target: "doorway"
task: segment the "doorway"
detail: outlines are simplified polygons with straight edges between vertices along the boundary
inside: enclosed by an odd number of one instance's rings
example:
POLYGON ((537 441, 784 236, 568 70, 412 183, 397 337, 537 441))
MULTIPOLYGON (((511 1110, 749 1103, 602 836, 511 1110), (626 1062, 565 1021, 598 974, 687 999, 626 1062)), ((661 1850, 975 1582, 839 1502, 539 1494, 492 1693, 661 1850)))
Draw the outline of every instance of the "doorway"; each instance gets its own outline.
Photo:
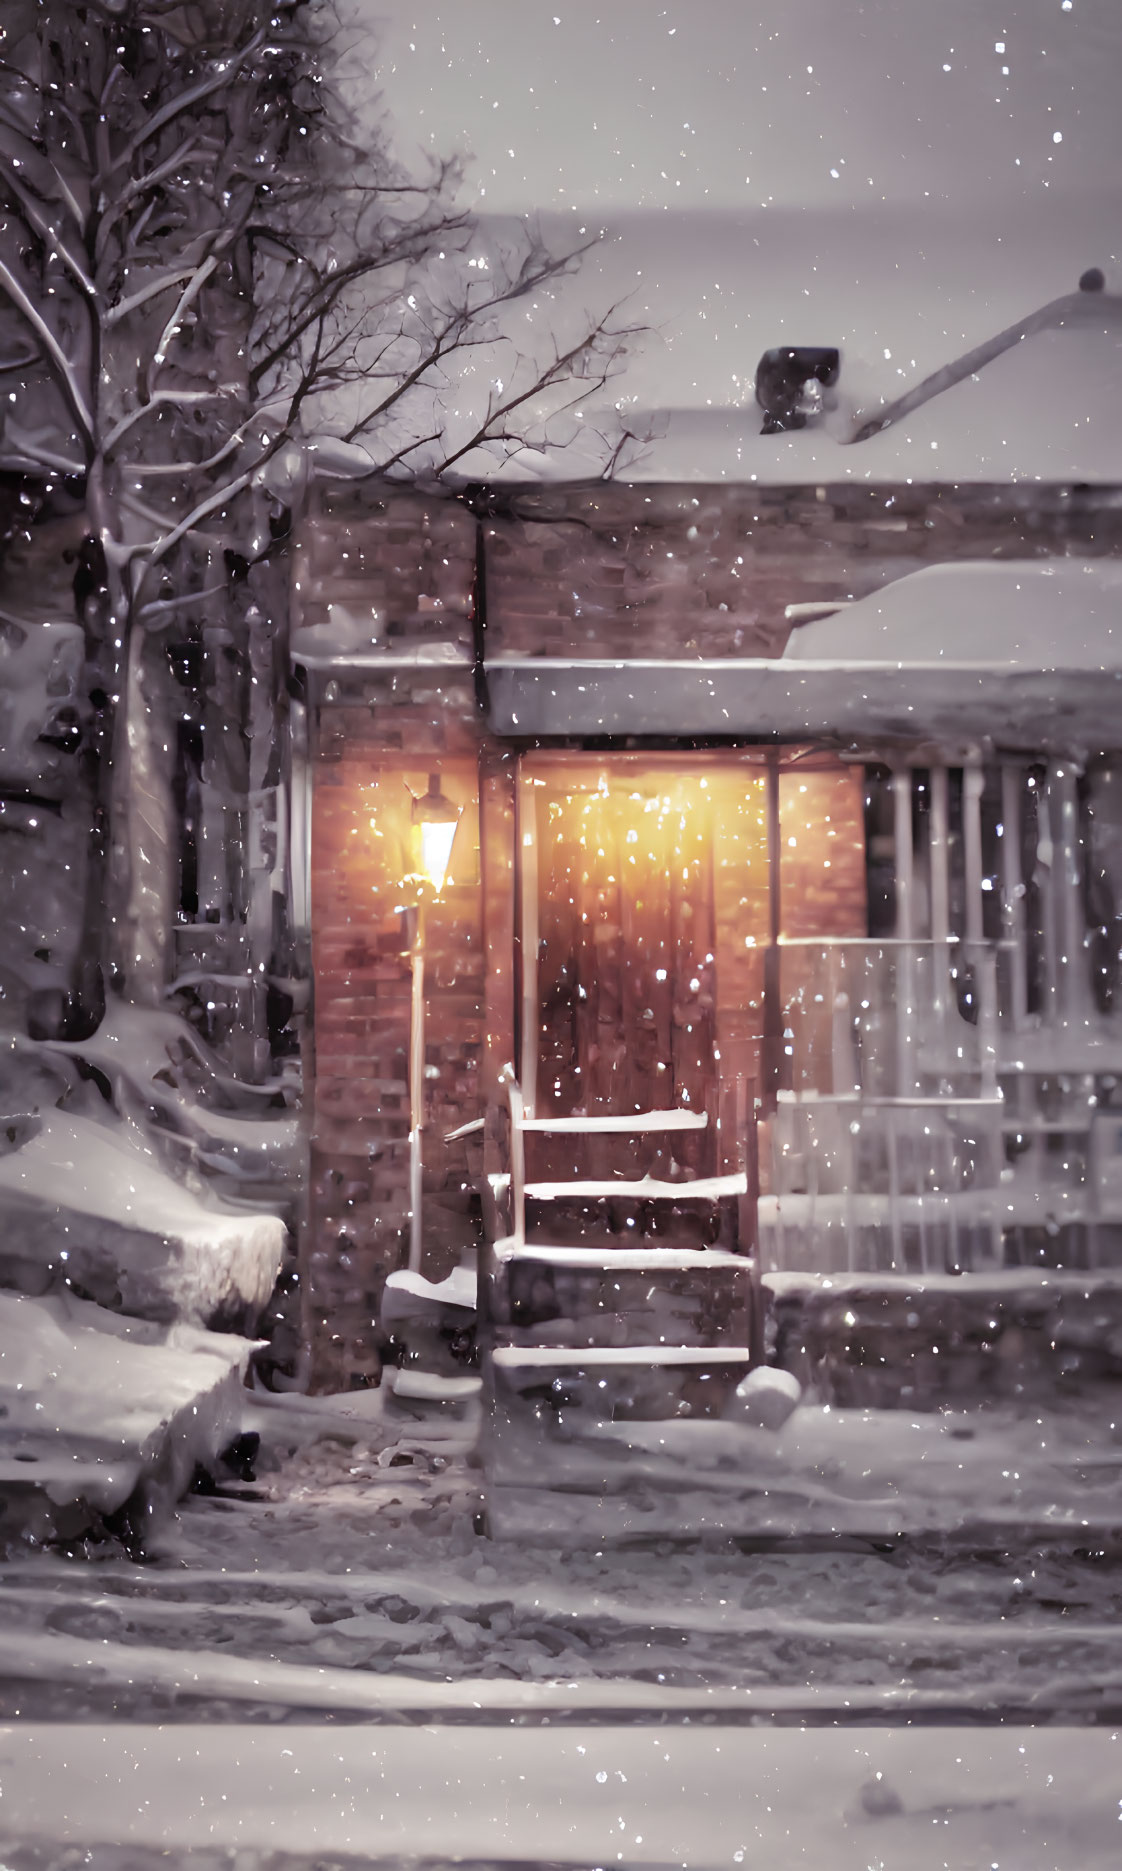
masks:
POLYGON ((686 1108, 710 1114, 706 1132, 689 1132, 667 1140, 629 1138, 627 1174, 723 1173, 741 1112, 754 1110, 782 1034, 774 957, 783 939, 865 934, 867 914, 863 830, 863 773, 816 749, 648 753, 530 753, 520 759, 518 826, 522 976, 520 1074, 528 1108, 537 1116, 628 1116, 644 1111, 686 1108))

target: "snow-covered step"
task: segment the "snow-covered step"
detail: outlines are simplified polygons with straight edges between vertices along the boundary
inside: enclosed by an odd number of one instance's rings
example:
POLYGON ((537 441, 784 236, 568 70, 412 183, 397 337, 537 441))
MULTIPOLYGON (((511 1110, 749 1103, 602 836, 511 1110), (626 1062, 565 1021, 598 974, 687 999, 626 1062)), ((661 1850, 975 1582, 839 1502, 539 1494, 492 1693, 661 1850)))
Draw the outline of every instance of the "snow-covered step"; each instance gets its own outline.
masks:
POLYGON ((747 1346, 646 1345, 619 1347, 495 1347, 489 1361, 490 1417, 485 1464, 490 1487, 516 1480, 551 1485, 554 1451, 595 1423, 608 1421, 657 1423, 677 1419, 718 1417, 754 1360, 747 1346))
POLYGON ((493 1244, 492 1253, 497 1262, 517 1260, 560 1267, 614 1270, 625 1268, 668 1270, 707 1270, 726 1265, 745 1267, 749 1264, 745 1258, 715 1249, 700 1249, 660 1244, 656 1241, 644 1241, 643 1247, 619 1248, 598 1244, 594 1246, 521 1242, 513 1237, 506 1237, 493 1244))
POLYGON ((798 1406, 776 1431, 752 1425, 728 1410, 723 1420, 608 1421, 588 1414, 552 1443, 546 1470, 540 1436, 514 1420, 505 1434, 487 1498, 489 1531, 499 1537, 606 1541, 709 1531, 764 1539, 850 1535, 889 1541, 903 1534, 969 1534, 982 1545, 1001 1545, 1031 1536, 1113 1548, 1122 1529, 1122 1457, 1106 1411, 1009 1407, 919 1410, 846 1409, 811 1401, 798 1406))
POLYGON ((590 1420, 661 1421, 677 1417, 717 1415, 755 1360, 749 1346, 756 1339, 751 1261, 707 1246, 715 1211, 722 1235, 728 1228, 727 1201, 743 1206, 750 1182, 745 1171, 691 1179, 578 1174, 563 1180, 526 1177, 527 1140, 536 1133, 594 1137, 603 1131, 626 1141, 638 1134, 705 1130, 709 1116, 676 1108, 593 1118, 528 1116, 512 1069, 506 1075, 510 1112, 510 1236, 492 1249, 484 1290, 484 1390, 489 1407, 485 1462, 490 1489, 526 1478, 549 1487, 554 1448, 590 1420), (631 1238, 596 1238, 601 1228, 618 1229, 623 1208, 631 1238), (527 1242, 527 1210, 534 1215, 534 1237, 527 1242), (579 1239, 564 1245, 562 1236, 579 1228, 579 1239))
POLYGON ((696 1112, 681 1108, 637 1112, 629 1115, 559 1116, 522 1117, 521 1129, 526 1132, 585 1135, 666 1133, 706 1129, 709 1116, 703 1111, 696 1112))
POLYGON ((629 1248, 528 1245, 509 1239, 497 1243, 492 1251, 487 1310, 494 1343, 552 1346, 733 1345, 747 1342, 753 1306, 753 1265, 747 1258, 722 1251, 646 1245, 629 1248))
POLYGON ((72 1538, 127 1506, 135 1537, 187 1488, 197 1463, 209 1466, 239 1431, 250 1341, 182 1325, 165 1326, 119 1315, 67 1296, 37 1298, 0 1293, 0 1498, 5 1536, 21 1530, 72 1538))
POLYGON ((649 1201, 714 1201, 747 1194, 747 1177, 743 1172, 688 1181, 667 1181, 646 1176, 639 1179, 611 1179, 526 1182, 524 1189, 526 1199, 544 1202, 571 1201, 598 1201, 606 1199, 649 1201))
MULTIPOLYGON (((606 1423, 662 1425, 684 1418, 719 1418, 754 1361, 748 1348, 650 1345, 594 1348, 497 1347, 491 1355, 488 1376, 490 1407, 484 1450, 488 1527, 501 1537, 509 1517, 504 1506, 512 1490, 553 1491, 568 1498, 568 1469, 576 1452, 594 1444, 592 1463, 582 1460, 576 1480, 578 1492, 603 1496, 612 1492, 617 1451, 605 1444, 606 1463, 600 1464, 596 1438, 606 1423)), ((595 1510, 581 1521, 579 1537, 595 1533, 598 1522, 595 1510)))
POLYGON ((496 1348, 492 1362, 505 1372, 531 1372, 551 1369, 582 1370, 645 1368, 649 1366, 695 1368, 717 1363, 730 1369, 750 1363, 751 1354, 746 1347, 728 1347, 717 1350, 702 1347, 650 1345, 633 1348, 602 1348, 598 1350, 543 1348, 496 1348))
POLYGON ((6 1286, 33 1293, 72 1282, 99 1302, 145 1318, 253 1327, 274 1286, 285 1250, 286 1228, 279 1216, 222 1202, 216 1195, 205 1202, 170 1174, 136 1128, 109 1115, 103 1121, 53 1108, 44 1114, 41 1129, 17 1150, 0 1157, 0 1278, 6 1286))

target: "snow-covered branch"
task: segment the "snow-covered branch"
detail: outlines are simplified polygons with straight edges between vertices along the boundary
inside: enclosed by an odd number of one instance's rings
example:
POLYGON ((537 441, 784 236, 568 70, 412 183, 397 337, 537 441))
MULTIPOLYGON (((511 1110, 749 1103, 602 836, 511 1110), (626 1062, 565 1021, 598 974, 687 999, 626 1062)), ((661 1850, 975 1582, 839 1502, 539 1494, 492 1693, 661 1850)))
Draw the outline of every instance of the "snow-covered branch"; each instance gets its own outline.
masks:
POLYGON ((177 524, 155 541, 133 548, 133 557, 145 557, 151 565, 157 564, 189 533, 213 512, 233 502, 237 495, 249 487, 257 470, 256 465, 254 470, 245 472, 225 484, 199 503, 177 524))
POLYGON ((0 257, 0 288, 23 319, 39 342, 62 392, 81 430, 83 440, 92 451, 94 444, 94 414, 70 357, 24 285, 4 260, 0 257))
MULTIPOLYGON (((186 389, 171 390, 166 388, 156 390, 143 403, 123 417, 107 434, 102 443, 102 452, 107 457, 111 457, 132 428, 147 417, 169 407, 194 408, 227 400, 236 394, 236 385, 225 384, 206 391, 186 389)), ((174 466, 182 473, 184 464, 177 462, 174 466)))
POLYGON ((131 296, 117 301, 104 312, 102 320, 104 327, 108 330, 123 323, 134 313, 164 293, 193 278, 196 270, 193 265, 169 270, 158 279, 150 282, 131 296))
POLYGON ((264 28, 252 36, 245 46, 217 62, 207 77, 171 99, 148 118, 128 140, 113 162, 113 171, 127 174, 140 151, 153 141, 163 129, 220 92, 230 90, 236 74, 266 44, 266 34, 264 28))
MULTIPOLYGON (((460 200, 461 163, 445 159, 411 172, 393 153, 386 127, 351 120, 330 82, 336 44, 327 0, 33 0, 0 64, 0 298, 4 311, 5 459, 24 473, 70 477, 86 502, 74 589, 88 660, 87 691, 104 695, 88 734, 97 775, 87 916, 104 978, 128 979, 152 958, 152 982, 165 980, 175 865, 169 849, 181 778, 169 776, 178 738, 155 725, 151 702, 168 680, 150 633, 222 687, 228 648, 238 669, 254 671, 252 707, 263 703, 258 673, 284 664, 269 636, 284 623, 284 542, 310 472, 417 476, 446 471, 486 441, 513 452, 544 431, 539 405, 566 408, 567 384, 585 393, 608 377, 629 334, 593 317, 574 344, 543 336, 552 289, 579 265, 588 244, 554 248, 533 228, 484 233, 460 200), (512 366, 479 410, 468 362, 494 346, 512 366), (544 362, 510 335, 522 301, 541 292, 544 362)), ((232 800, 263 791, 265 727, 259 721, 203 751, 232 800)), ((229 903, 274 887, 242 854, 242 873, 216 891, 229 903)), ((262 943, 274 925, 271 896, 252 912, 262 943)), ((192 737, 212 735, 210 706, 187 717, 192 737)))

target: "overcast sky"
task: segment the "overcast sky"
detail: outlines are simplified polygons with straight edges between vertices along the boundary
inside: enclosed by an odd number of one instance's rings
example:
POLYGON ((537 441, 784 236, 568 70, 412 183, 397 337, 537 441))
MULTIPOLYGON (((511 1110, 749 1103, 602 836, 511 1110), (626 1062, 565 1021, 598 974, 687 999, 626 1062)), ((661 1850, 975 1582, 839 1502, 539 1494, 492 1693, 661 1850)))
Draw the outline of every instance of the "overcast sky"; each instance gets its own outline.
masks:
POLYGON ((586 299, 630 293, 633 311, 654 328, 623 386, 644 406, 734 411, 748 398, 759 353, 777 342, 841 344, 849 384, 889 394, 1044 301, 1073 288, 1084 266, 1100 264, 1117 290, 1122 199, 1122 0, 687 0, 676 6, 633 0, 425 0, 352 0, 378 37, 377 76, 401 152, 461 150, 470 160, 469 191, 482 212, 496 215, 544 213, 607 235, 579 287, 586 299))
POLYGON ((1044 187, 1070 192, 1115 182, 1121 150, 1122 10, 1118 0, 792 0, 691 0, 667 7, 641 0, 476 0, 453 6, 366 0, 382 30, 384 83, 403 138, 441 149, 453 143, 476 157, 475 184, 495 210, 520 212, 552 206, 611 215, 638 209, 667 211, 934 201, 973 209, 1030 200, 1044 187))

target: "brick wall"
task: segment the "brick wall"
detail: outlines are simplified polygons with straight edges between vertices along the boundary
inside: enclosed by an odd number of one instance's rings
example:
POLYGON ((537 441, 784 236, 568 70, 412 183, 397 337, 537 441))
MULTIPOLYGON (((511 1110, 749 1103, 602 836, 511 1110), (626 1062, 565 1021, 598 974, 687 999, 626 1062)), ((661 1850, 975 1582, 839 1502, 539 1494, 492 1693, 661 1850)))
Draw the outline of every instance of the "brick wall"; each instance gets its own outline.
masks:
POLYGON ((484 975, 479 853, 478 744, 470 679, 373 676, 352 680, 342 701, 322 708, 312 826, 312 902, 315 991, 311 1225, 305 1256, 306 1299, 317 1381, 324 1387, 375 1377, 378 1370, 377 1307, 385 1274, 405 1261, 409 1230, 409 1058, 411 998, 410 921, 404 910, 418 901, 417 888, 408 886, 411 799, 425 790, 429 772, 439 772, 442 791, 463 809, 445 890, 425 911, 426 1013, 424 1272, 442 1278, 477 1231, 475 1144, 445 1144, 444 1133, 481 1114, 484 975))
POLYGON ((444 1146, 444 1133, 478 1114, 483 985, 478 798, 479 725, 470 665, 476 522, 460 503, 398 488, 360 489, 325 493, 309 518, 295 552, 294 628, 329 633, 347 612, 371 620, 367 658, 384 656, 387 666, 313 672, 312 934, 315 987, 312 1057, 312 1189, 302 1257, 306 1331, 316 1387, 328 1389, 376 1379, 380 1366, 377 1315, 385 1273, 404 1263, 408 1243, 410 928, 402 907, 417 900, 402 884, 411 866, 409 834, 411 795, 425 792, 429 772, 439 771, 443 790, 463 807, 448 888, 426 917, 426 1006, 425 1273, 440 1278, 475 1225, 464 1184, 475 1182, 466 1144, 444 1146), (455 658, 444 668, 399 666, 412 655, 455 658))
POLYGON ((484 527, 488 655, 704 657, 779 655, 790 631, 783 610, 790 604, 865 594, 921 565, 951 560, 1063 555, 1095 556, 1122 552, 1122 495, 1099 489, 1000 487, 802 487, 610 486, 549 488, 492 499, 484 527))
POLYGON ((425 497, 405 488, 364 487, 322 492, 305 521, 293 557, 293 629, 330 628, 334 612, 351 609, 371 621, 371 629, 386 654, 400 654, 421 646, 452 645, 470 658, 477 522, 462 504, 446 497, 425 497))

